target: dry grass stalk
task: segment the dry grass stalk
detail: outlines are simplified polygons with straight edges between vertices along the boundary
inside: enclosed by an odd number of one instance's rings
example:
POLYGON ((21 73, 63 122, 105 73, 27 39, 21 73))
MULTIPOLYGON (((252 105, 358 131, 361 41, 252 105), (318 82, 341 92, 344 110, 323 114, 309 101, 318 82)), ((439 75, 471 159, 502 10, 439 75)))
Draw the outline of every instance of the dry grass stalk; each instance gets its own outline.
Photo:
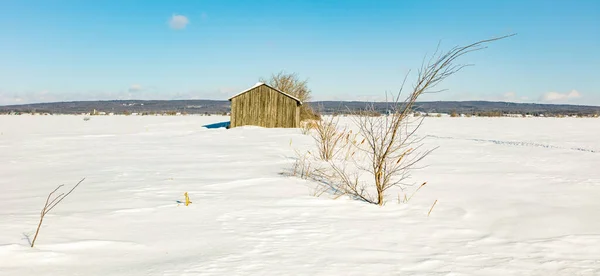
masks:
POLYGON ((427 184, 427 182, 425 182, 421 184, 408 198, 406 194, 405 193, 403 203, 408 203, 412 198, 421 188, 427 184))
POLYGON ((59 190, 59 189, 65 185, 60 185, 51 192, 49 194, 42 210, 40 214, 40 220, 38 225, 33 239, 31 243, 31 247, 33 247, 36 241, 42 224, 45 216, 47 214, 57 205, 65 198, 75 190, 78 186, 86 179, 84 178, 78 182, 73 188, 66 193, 62 193, 52 199, 53 194, 59 190))
POLYGON ((438 200, 435 200, 435 201, 431 207, 428 213, 428 217, 429 217, 431 212, 436 204, 438 200))
POLYGON ((325 185, 319 184, 312 189, 311 196, 319 197, 323 194, 329 190, 329 187, 325 185))

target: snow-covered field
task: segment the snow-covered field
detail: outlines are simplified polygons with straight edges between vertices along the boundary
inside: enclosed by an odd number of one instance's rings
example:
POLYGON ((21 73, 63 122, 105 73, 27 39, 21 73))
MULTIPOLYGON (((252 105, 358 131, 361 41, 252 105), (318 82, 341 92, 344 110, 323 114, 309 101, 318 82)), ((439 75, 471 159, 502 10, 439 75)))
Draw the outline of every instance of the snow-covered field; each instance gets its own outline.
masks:
POLYGON ((314 183, 281 174, 294 163, 294 148, 309 148, 313 143, 311 138, 293 129, 264 129, 253 127, 230 129, 206 129, 202 125, 229 120, 218 116, 144 117, 104 116, 85 121, 82 116, 0 116, 0 275, 395 275, 600 275, 600 119, 504 118, 427 118, 419 135, 428 135, 426 147, 440 147, 423 162, 430 166, 412 173, 414 182, 429 182, 408 204, 397 204, 393 194, 386 206, 381 207, 347 199, 311 196, 314 183), (28 239, 34 232, 47 194, 59 184, 66 184, 65 191, 85 176, 85 181, 46 217, 35 247, 29 248, 28 239), (192 203, 187 207, 176 203, 189 193, 192 203), (437 204, 428 218, 427 213, 435 199, 437 204))

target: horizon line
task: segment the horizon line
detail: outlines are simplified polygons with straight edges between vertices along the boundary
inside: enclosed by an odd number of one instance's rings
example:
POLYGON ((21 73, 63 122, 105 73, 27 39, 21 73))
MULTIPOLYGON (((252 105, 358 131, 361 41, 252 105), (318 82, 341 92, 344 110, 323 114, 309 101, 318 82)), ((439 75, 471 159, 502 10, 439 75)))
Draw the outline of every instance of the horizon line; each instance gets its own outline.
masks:
MULTIPOLYGON (((201 101, 224 102, 230 102, 226 100, 198 99, 182 99, 160 100, 152 100, 130 99, 127 100, 116 99, 112 100, 83 100, 67 101, 45 102, 41 102, 21 104, 0 105, 0 107, 16 107, 32 105, 54 104, 65 103, 95 102, 124 102, 128 101, 147 102, 158 102, 181 101, 201 101)), ((479 100, 438 100, 436 101, 417 101, 417 103, 436 103, 445 102, 449 103, 454 102, 458 103, 475 102, 498 103, 525 105, 543 105, 566 106, 591 107, 600 107, 600 105, 584 105, 580 104, 558 103, 535 103, 519 102, 501 101, 479 100)), ((305 103, 333 102, 365 103, 392 103, 394 102, 380 101, 372 101, 350 100, 323 100, 319 101, 308 101, 305 103)))

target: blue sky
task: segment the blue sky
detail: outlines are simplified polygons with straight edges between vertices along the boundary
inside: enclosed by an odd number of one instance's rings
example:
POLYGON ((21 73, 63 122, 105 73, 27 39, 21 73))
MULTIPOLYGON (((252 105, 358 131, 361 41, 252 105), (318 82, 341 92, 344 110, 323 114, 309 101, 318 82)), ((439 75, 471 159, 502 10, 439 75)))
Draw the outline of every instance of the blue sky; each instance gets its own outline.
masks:
POLYGON ((491 44, 489 48, 463 57, 461 63, 475 63, 441 84, 449 91, 425 96, 422 100, 480 100, 590 104, 600 106, 600 1, 516 0, 494 1, 449 0, 363 1, 225 1, 155 1, 3 0, 0 5, 0 105, 54 101, 128 99, 224 99, 255 84, 259 78, 281 70, 296 72, 303 78, 307 78, 315 100, 382 100, 387 92, 397 91, 406 72, 419 67, 424 56, 433 52, 440 40, 442 49, 487 38, 513 33, 517 36, 491 44))

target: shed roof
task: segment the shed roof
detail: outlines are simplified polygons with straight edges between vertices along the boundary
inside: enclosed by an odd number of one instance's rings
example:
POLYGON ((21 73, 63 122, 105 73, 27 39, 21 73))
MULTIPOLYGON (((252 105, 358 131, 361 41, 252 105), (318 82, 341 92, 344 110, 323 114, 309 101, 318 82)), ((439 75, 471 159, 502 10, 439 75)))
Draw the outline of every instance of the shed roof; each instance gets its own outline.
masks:
POLYGON ((297 105, 302 105, 302 101, 295 97, 291 95, 273 87, 267 84, 260 82, 259 82, 254 85, 254 86, 247 89, 229 98, 229 102, 230 101, 234 98, 250 91, 253 89, 263 85, 268 87, 290 98, 294 100, 299 104, 297 105))

